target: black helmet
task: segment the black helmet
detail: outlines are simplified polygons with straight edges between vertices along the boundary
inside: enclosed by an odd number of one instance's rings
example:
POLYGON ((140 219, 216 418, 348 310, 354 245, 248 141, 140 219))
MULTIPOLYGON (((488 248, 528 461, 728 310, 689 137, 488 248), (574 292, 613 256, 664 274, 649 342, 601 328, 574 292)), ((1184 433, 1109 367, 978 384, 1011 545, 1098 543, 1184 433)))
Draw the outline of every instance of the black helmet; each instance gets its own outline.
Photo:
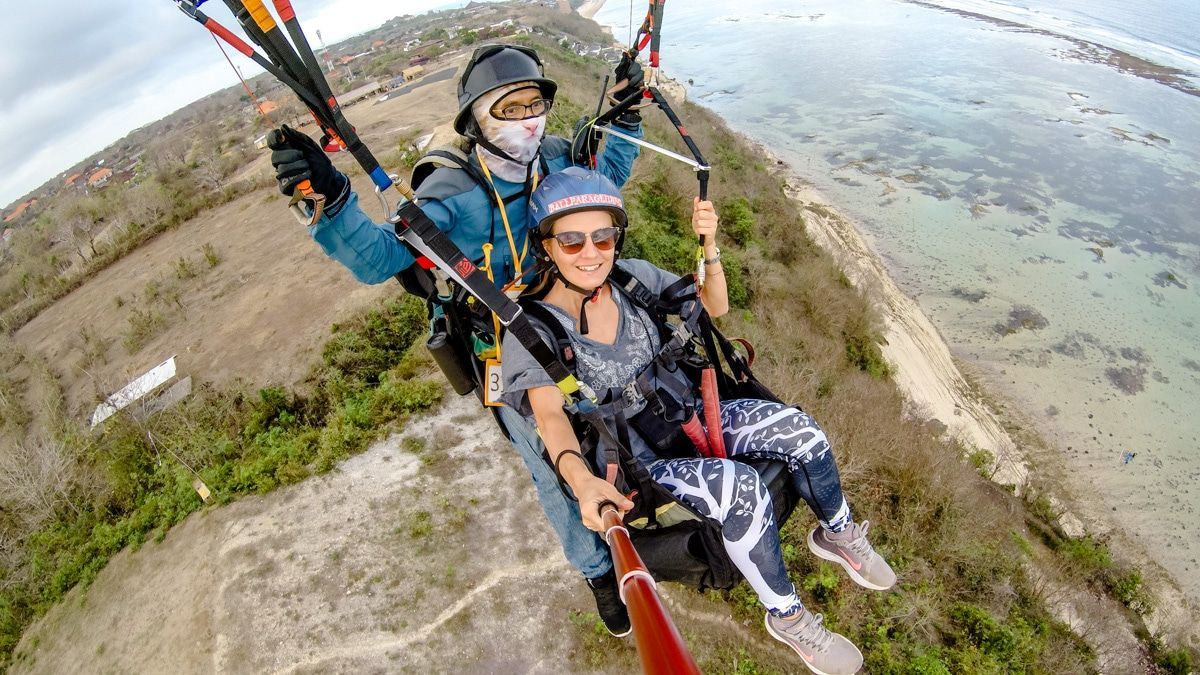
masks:
POLYGON ((459 111, 454 120, 453 127, 459 134, 470 136, 469 130, 475 126, 471 108, 472 104, 484 94, 504 85, 527 81, 537 84, 545 98, 553 99, 558 86, 553 80, 545 78, 542 62, 534 50, 525 46, 493 44, 477 48, 467 63, 459 82, 457 90, 459 111))

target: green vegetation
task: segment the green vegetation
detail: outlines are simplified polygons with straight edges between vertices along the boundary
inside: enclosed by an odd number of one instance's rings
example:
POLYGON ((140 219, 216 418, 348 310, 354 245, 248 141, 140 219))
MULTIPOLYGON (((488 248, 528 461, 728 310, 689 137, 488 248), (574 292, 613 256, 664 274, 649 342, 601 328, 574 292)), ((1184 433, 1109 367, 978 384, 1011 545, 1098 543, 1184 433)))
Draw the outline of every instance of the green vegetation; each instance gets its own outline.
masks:
MULTIPOLYGON (((444 392, 441 380, 421 377, 430 371, 429 359, 418 337, 424 333, 425 312, 422 303, 410 298, 392 301, 336 328, 303 392, 271 387, 254 393, 203 386, 181 405, 142 422, 120 414, 96 434, 67 424, 53 447, 41 449, 43 459, 53 449, 63 469, 51 485, 34 485, 36 477, 0 471, 0 478, 23 481, 22 490, 0 492, 0 536, 16 543, 15 554, 0 559, 0 667, 6 664, 23 628, 76 585, 90 583, 111 557, 124 547, 163 537, 165 531, 202 506, 190 472, 179 462, 159 454, 164 448, 198 472, 218 504, 299 481, 315 472, 329 471, 339 460, 363 450, 371 440, 400 428, 411 414, 438 404, 444 392), (52 507, 36 521, 23 521, 16 515, 32 513, 15 495, 32 491, 49 496, 52 507)), ((450 528, 462 527, 466 511, 449 509, 438 520, 450 528)), ((419 523, 413 524, 414 537, 421 533, 419 523)))
POLYGON ((970 464, 975 467, 982 477, 986 478, 990 478, 992 474, 992 468, 995 462, 995 458, 992 453, 985 449, 979 448, 974 448, 967 454, 967 459, 970 464))
POLYGON ((200 249, 205 261, 210 268, 216 266, 220 263, 221 258, 214 246, 210 243, 205 243, 200 249))

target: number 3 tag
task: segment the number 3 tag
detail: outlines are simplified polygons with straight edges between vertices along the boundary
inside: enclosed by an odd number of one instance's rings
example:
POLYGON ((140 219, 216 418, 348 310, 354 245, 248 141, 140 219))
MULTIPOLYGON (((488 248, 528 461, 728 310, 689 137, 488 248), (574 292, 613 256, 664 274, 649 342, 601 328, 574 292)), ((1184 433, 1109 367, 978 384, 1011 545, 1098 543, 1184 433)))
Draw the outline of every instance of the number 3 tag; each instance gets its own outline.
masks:
POLYGON ((493 359, 488 359, 485 363, 485 372, 484 405, 495 407, 501 407, 505 404, 500 400, 503 393, 503 381, 500 361, 493 359))

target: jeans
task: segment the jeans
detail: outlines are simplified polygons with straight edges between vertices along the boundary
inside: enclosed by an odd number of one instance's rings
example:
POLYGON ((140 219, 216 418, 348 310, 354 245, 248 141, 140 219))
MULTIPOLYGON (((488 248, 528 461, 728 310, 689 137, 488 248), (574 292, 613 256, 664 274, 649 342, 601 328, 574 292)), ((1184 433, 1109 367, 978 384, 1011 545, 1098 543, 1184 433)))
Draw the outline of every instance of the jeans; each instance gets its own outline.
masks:
POLYGON ((558 537, 567 560, 586 578, 593 579, 602 576, 613 568, 608 548, 601 538, 583 525, 578 503, 568 498, 560 488, 553 470, 543 458, 543 445, 534 425, 508 406, 494 409, 499 420, 507 431, 511 443, 521 457, 530 473, 539 501, 548 520, 558 537))

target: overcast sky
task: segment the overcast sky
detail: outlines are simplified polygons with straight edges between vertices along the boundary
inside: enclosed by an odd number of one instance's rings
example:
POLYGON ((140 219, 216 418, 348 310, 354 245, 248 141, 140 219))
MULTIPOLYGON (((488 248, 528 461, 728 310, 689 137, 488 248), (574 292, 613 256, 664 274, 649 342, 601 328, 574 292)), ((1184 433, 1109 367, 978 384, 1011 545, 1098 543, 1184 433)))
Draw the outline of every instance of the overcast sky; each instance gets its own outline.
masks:
MULTIPOLYGON (((90 155, 134 130, 212 92, 238 82, 207 31, 179 11, 171 0, 130 0, 90 2, 76 0, 22 1, 19 11, 4 11, 0 29, 0 119, 4 120, 4 138, 0 146, 0 209, 90 155)), ((448 0, 291 0, 314 47, 318 28, 328 44, 375 27, 396 15, 420 13, 436 7, 467 4, 448 0)), ((240 35, 240 29, 222 1, 205 2, 201 10, 240 35)), ((229 49, 230 56, 247 77, 260 72, 248 59, 229 49)))

